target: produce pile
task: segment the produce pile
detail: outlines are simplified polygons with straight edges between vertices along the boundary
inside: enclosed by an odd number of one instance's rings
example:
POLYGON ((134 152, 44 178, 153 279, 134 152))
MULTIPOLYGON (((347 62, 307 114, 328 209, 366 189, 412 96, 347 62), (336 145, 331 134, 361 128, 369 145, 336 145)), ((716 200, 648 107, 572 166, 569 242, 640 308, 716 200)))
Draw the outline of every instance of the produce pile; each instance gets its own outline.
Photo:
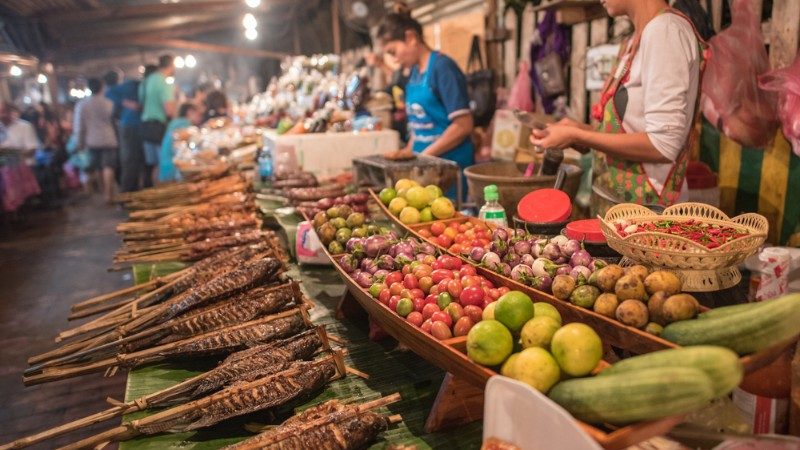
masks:
POLYGON ((379 235, 366 238, 352 238, 347 244, 347 253, 338 257, 337 263, 361 287, 368 290, 373 297, 415 326, 441 340, 466 335, 473 326, 481 320, 485 306, 500 297, 509 288, 497 288, 488 280, 477 274, 475 268, 456 257, 448 255, 436 256, 436 248, 428 243, 422 243, 412 238, 395 241, 392 235, 379 235))
POLYGON ((345 252, 345 246, 351 238, 362 238, 378 234, 387 234, 391 232, 388 228, 366 223, 366 215, 362 212, 355 212, 347 203, 336 206, 331 206, 325 211, 317 212, 313 217, 312 223, 317 235, 330 254, 337 255, 345 252))
POLYGON ((583 308, 590 309, 600 314, 617 320, 627 325, 643 329, 658 336, 665 326, 670 323, 694 318, 700 310, 699 302, 691 295, 681 293, 682 287, 681 280, 674 274, 664 270, 650 272, 646 267, 639 265, 623 268, 616 264, 612 264, 595 271, 587 278, 580 276, 576 278, 570 275, 557 275, 552 284, 552 291, 555 297, 583 308))
POLYGON ((737 354, 723 347, 704 346, 662 351, 624 360, 609 367, 601 361, 603 350, 601 339, 591 327, 580 323, 562 324, 561 316, 553 306, 546 303, 535 303, 524 293, 512 290, 484 309, 483 320, 471 329, 467 337, 467 352, 470 359, 485 366, 500 367, 501 374, 521 381, 545 394, 580 420, 594 424, 607 423, 621 425, 682 414, 705 406, 713 399, 727 395, 741 382, 744 371, 737 354), (514 353, 515 347, 523 350, 514 353))
POLYGON ((314 217, 321 212, 325 212, 333 207, 348 206, 354 212, 359 212, 365 214, 368 212, 368 205, 369 195, 365 193, 355 193, 334 197, 327 197, 314 201, 302 201, 296 204, 298 211, 310 218, 314 217))
POLYGON ((413 180, 405 179, 400 179, 395 184, 394 188, 385 188, 379 192, 379 197, 383 205, 387 207, 390 213, 398 218, 403 224, 410 225, 432 221, 436 219, 449 219, 456 215, 455 208, 450 200, 443 195, 442 189, 435 185, 430 185, 423 187, 413 180))
POLYGON ((714 249, 740 238, 751 235, 746 229, 729 226, 722 226, 691 219, 683 221, 665 219, 652 222, 631 223, 621 218, 613 223, 617 232, 623 238, 637 233, 656 232, 682 237, 702 245, 708 249, 714 249))

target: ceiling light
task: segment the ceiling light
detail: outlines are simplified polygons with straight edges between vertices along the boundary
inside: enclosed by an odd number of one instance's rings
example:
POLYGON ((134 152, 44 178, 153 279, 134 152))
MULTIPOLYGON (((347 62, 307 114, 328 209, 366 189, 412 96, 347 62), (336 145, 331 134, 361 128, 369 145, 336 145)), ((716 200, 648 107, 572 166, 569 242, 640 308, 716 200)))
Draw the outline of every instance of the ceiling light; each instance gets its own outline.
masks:
POLYGON ((251 8, 256 8, 261 5, 261 0, 245 0, 246 5, 251 8))
POLYGON ((182 69, 185 65, 184 57, 178 56, 174 58, 174 64, 175 68, 180 69, 182 69))
POLYGON ((166 83, 171 85, 174 84, 175 80, 175 78, 171 76, 165 79, 166 83))
POLYGON ((145 66, 143 65, 139 65, 138 70, 139 73, 142 74, 145 72, 145 66))
POLYGON ((250 13, 246 13, 243 18, 242 23, 245 29, 255 29, 257 26, 257 21, 254 15, 250 13))
POLYGON ((43 73, 39 73, 37 77, 37 82, 40 84, 46 84, 48 80, 47 76, 43 73))
POLYGON ((92 95, 92 91, 88 88, 85 88, 83 91, 84 96, 88 96, 87 97, 92 95))
POLYGON ((9 73, 12 77, 13 76, 17 77, 22 75, 22 70, 19 66, 15 65, 12 65, 10 68, 9 73))
POLYGON ((185 63, 186 67, 190 68, 194 68, 196 66, 197 62, 197 61, 193 55, 189 54, 185 57, 185 63))
POLYGON ((254 28, 250 28, 245 30, 245 37, 249 40, 253 40, 257 39, 258 35, 258 31, 254 28))

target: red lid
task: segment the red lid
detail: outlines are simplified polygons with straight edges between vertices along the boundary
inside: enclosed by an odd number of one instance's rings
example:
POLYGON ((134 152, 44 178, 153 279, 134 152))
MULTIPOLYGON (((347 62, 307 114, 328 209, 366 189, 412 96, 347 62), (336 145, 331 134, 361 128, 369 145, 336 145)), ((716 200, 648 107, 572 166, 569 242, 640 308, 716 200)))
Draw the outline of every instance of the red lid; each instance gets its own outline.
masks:
POLYGON ((519 218, 527 222, 538 223, 553 223, 564 222, 570 217, 572 210, 572 204, 568 195, 561 190, 553 189, 540 189, 526 194, 520 201, 517 206, 517 214, 519 218))
POLYGON ((568 238, 583 241, 594 243, 605 243, 606 239, 601 228, 599 219, 587 219, 570 222, 566 225, 565 234, 568 238))

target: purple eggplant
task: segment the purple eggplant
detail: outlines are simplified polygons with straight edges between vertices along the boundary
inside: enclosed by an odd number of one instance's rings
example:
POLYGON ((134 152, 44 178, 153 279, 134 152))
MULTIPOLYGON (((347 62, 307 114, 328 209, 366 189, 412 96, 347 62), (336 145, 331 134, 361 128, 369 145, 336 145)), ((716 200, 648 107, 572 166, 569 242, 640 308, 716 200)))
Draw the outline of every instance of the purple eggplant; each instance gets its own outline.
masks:
POLYGON ((511 267, 508 263, 501 263, 500 268, 500 273, 505 276, 510 276, 512 268, 511 267))
POLYGON ((396 266, 400 266, 401 267, 410 264, 415 260, 413 255, 409 253, 399 253, 394 259, 396 266))
POLYGON ((357 259, 352 255, 347 254, 342 256, 339 260, 339 264, 345 272, 351 274, 356 271, 359 263, 357 259))
POLYGON ((470 251, 469 255, 470 259, 477 262, 481 262, 484 256, 487 253, 486 250, 481 247, 473 247, 470 251))
POLYGON ((493 231, 492 236, 492 240, 497 240, 508 241, 509 237, 509 233, 507 229, 503 227, 499 227, 493 231))
POLYGON ((588 266, 593 272, 603 268, 607 266, 608 264, 605 260, 599 259, 593 259, 591 264, 588 266))
POLYGON ((527 239, 528 235, 527 231, 521 228, 518 228, 514 230, 514 233, 515 237, 521 238, 523 239, 527 239))
POLYGON ((488 252, 481 258, 481 264, 488 268, 493 269, 502 262, 500 256, 493 252, 488 252))
POLYGON ((491 251, 499 255, 503 255, 507 252, 508 248, 508 243, 504 240, 498 239, 494 239, 490 247, 491 251))
POLYGON ((550 242, 544 246, 541 253, 541 257, 554 261, 561 257, 561 253, 557 244, 550 242))
POLYGON ((375 273, 379 268, 377 263, 375 259, 369 258, 365 258, 361 263, 360 267, 362 271, 369 273, 370 275, 375 273))
POLYGON ((531 267, 523 264, 519 264, 511 269, 511 278, 516 281, 524 284, 528 284, 533 278, 533 271, 531 267))
POLYGON ((531 250, 531 254, 536 258, 542 257, 544 249, 547 244, 547 239, 537 239, 532 243, 531 250))
POLYGON ((390 272, 387 270, 380 269, 374 273, 373 276, 373 280, 376 282, 382 282, 385 278, 390 272))
POLYGON ((529 242, 525 240, 522 240, 515 243, 513 248, 515 252, 519 255, 521 255, 530 254, 531 250, 531 247, 529 242))
POLYGON ((570 257, 577 251, 581 250, 581 245, 579 241, 571 239, 559 244, 560 251, 565 257, 570 257))
POLYGON ((381 269, 390 271, 395 270, 396 267, 394 259, 388 254, 380 255, 376 260, 378 268, 381 269))
POLYGON ((551 292, 552 288, 552 281, 553 281, 552 277, 546 275, 544 276, 534 278, 531 286, 536 289, 545 292, 551 292))
POLYGON ((359 272, 354 278, 357 284, 363 288, 369 288, 373 283, 373 277, 369 273, 365 272, 359 272))
POLYGON ((520 256, 515 253, 515 252, 512 251, 508 253, 503 257, 503 261, 509 264, 512 268, 516 266, 520 263, 520 256))
POLYGON ((570 263, 573 267, 578 266, 588 266, 592 263, 592 258, 590 254, 585 250, 579 250, 572 254, 570 259, 570 263))
POLYGON ((579 286, 582 285, 587 284, 588 280, 592 273, 588 267, 579 265, 573 267, 569 275, 576 280, 576 284, 579 286))
POLYGON ((414 245, 409 241, 401 241, 391 246, 389 250, 389 254, 394 257, 401 253, 412 254, 414 253, 414 245))
POLYGON ((564 265, 559 267, 556 271, 555 275, 570 275, 571 270, 572 270, 571 266, 567 265, 564 265))
POLYGON ((564 243, 570 239, 563 235, 559 235, 550 239, 549 243, 553 243, 560 246, 564 243))
POLYGON ((535 259, 533 255, 529 254, 522 254, 520 260, 520 264, 525 264, 523 265, 531 266, 533 263, 535 259))
POLYGON ((423 242, 417 246, 417 252, 420 253, 428 255, 435 255, 436 253, 436 249, 431 243, 427 242, 423 242))
POLYGON ((365 239, 365 252, 367 256, 373 258, 385 252, 389 249, 390 243, 389 239, 387 237, 380 235, 375 235, 365 239))
POLYGON ((548 276, 553 277, 558 269, 558 265, 552 261, 548 259, 544 258, 537 258, 531 267, 533 271, 534 275, 539 277, 548 276))

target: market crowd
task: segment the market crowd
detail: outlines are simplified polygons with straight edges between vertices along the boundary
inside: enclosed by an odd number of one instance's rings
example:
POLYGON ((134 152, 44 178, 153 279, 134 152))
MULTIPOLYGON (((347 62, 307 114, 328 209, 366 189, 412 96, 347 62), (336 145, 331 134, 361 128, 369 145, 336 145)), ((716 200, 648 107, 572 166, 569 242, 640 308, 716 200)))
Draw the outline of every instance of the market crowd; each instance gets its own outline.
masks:
POLYGON ((14 211, 28 200, 43 207, 58 207, 68 191, 82 188, 91 193, 101 192, 108 203, 113 203, 115 193, 132 191, 177 179, 172 160, 173 133, 183 128, 200 125, 208 119, 226 115, 228 108, 227 96, 207 83, 196 86, 189 95, 177 92, 174 82, 174 58, 170 55, 161 55, 156 64, 146 65, 141 76, 124 76, 120 70, 110 70, 101 78, 89 78, 86 84, 91 94, 73 104, 51 105, 43 102, 22 108, 11 102, 0 102, 0 189, 3 198, 1 208, 6 211, 14 211))

